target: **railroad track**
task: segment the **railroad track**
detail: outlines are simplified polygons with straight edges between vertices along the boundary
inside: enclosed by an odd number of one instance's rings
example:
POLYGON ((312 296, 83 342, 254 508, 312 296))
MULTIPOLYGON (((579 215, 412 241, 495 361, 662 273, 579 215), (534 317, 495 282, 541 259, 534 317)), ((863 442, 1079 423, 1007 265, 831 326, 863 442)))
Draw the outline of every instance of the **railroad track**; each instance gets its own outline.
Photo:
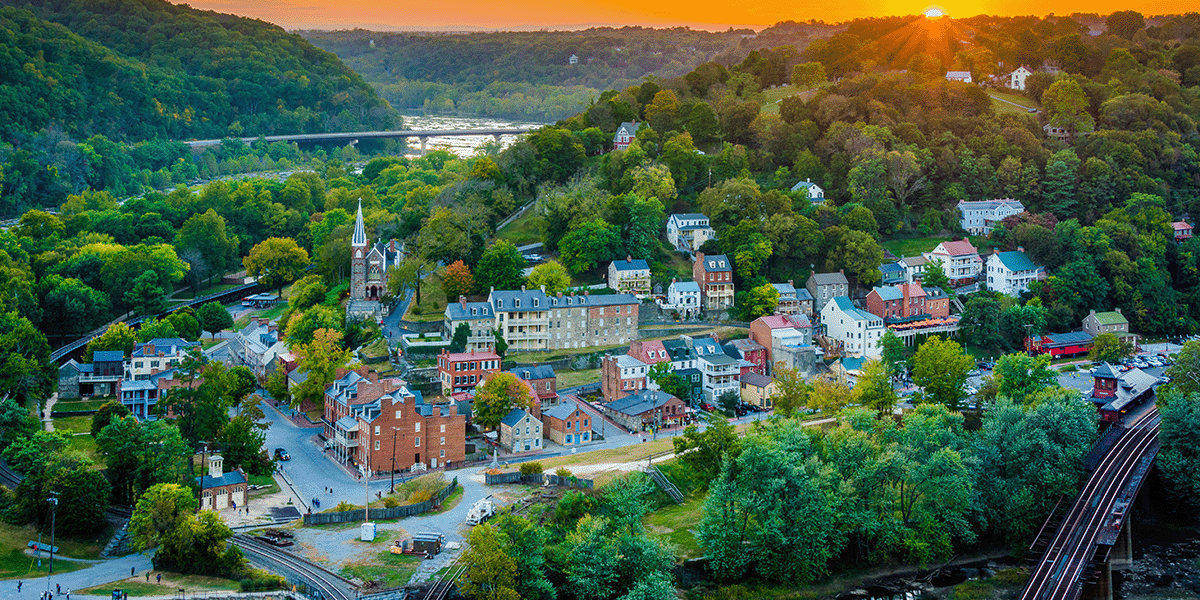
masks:
POLYGON ((1060 525, 1037 564, 1020 600, 1075 600, 1082 592, 1082 579, 1095 551, 1095 541, 1099 530, 1111 515, 1116 500, 1143 457, 1155 450, 1161 418, 1154 407, 1141 416, 1113 445, 1111 449, 1099 463, 1060 525))
POLYGON ((457 580, 465 571, 466 567, 457 565, 458 561, 457 558, 448 568, 433 586, 431 586, 421 600, 444 600, 448 595, 457 580))
POLYGON ((15 489, 24 478, 19 475, 10 469, 7 465, 0 463, 0 484, 11 489, 15 489))
POLYGON ((319 600, 353 600, 356 596, 356 586, 351 582, 335 574, 306 560, 245 534, 235 534, 233 541, 244 553, 256 556, 275 566, 293 574, 311 587, 319 600))

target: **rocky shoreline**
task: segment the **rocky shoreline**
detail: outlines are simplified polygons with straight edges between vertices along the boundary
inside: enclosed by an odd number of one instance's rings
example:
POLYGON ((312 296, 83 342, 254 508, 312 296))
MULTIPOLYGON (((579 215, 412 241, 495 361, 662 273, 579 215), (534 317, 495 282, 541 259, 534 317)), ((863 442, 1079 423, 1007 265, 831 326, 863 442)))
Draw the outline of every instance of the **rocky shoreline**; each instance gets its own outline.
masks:
POLYGON ((1114 573, 1114 596, 1128 600, 1171 597, 1186 598, 1200 598, 1200 544, 1200 540, 1192 539, 1178 543, 1149 545, 1135 552, 1135 558, 1130 566, 1114 573))

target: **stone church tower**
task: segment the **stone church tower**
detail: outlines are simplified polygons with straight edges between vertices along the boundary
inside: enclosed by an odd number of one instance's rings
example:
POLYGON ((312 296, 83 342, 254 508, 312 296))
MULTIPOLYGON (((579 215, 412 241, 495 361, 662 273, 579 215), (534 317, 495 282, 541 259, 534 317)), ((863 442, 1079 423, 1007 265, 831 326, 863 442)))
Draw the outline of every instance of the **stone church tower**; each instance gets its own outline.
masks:
POLYGON ((350 301, 377 301, 387 293, 386 258, 379 249, 370 245, 366 236, 360 199, 357 211, 354 231, 351 240, 351 266, 350 301))

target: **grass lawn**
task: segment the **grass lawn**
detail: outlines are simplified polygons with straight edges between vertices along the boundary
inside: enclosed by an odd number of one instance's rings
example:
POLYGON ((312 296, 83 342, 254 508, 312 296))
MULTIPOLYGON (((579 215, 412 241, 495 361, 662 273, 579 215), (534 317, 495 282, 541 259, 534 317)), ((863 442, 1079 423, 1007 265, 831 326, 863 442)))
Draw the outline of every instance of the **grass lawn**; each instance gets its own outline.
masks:
POLYGON ((654 275, 667 280, 674 278, 684 281, 690 281, 692 277, 692 266, 685 254, 678 252, 669 252, 669 261, 661 263, 654 263, 654 275), (661 274, 658 268, 661 264, 661 274))
POLYGON ((70 417, 56 417, 52 419, 56 431, 65 431, 69 430, 75 433, 90 433, 92 420, 92 416, 74 416, 70 417))
POLYGON ((102 405, 111 400, 110 398, 99 400, 58 400, 54 406, 54 410, 64 412, 91 411, 99 410, 102 405))
MULTIPOLYGON (((27 542, 38 540, 38 530, 33 526, 15 526, 0 522, 0 579, 27 578, 47 574, 49 565, 48 556, 43 556, 41 569, 37 564, 37 559, 24 554, 27 542)), ((55 540, 62 556, 85 559, 98 559, 101 551, 113 533, 112 527, 106 527, 99 534, 89 538, 68 538, 60 536, 55 540)), ((87 567, 87 563, 79 563, 67 561, 55 561, 55 572, 68 572, 87 567)), ((49 544, 49 529, 43 533, 43 542, 49 544)))
POLYGON ((765 101, 761 109, 761 113, 774 114, 778 114, 780 109, 780 104, 783 99, 795 95, 799 95, 806 101, 810 100, 817 90, 809 90, 797 91, 797 88, 790 85, 784 85, 773 89, 763 90, 765 101))
POLYGON ((255 490, 250 492, 251 497, 271 495, 280 492, 280 487, 272 475, 249 475, 249 485, 264 485, 268 487, 259 490, 255 490))
POLYGON ((591 383, 597 383, 600 379, 600 369, 584 369, 586 370, 570 371, 565 370, 556 372, 557 384, 559 388, 578 386, 591 383))
POLYGON ((71 448, 79 451, 83 453, 96 463, 97 468, 103 468, 105 465, 104 457, 98 449, 96 441, 89 433, 79 433, 71 437, 70 442, 71 448))
POLYGON ((407 584, 414 574, 423 559, 418 556, 393 554, 386 550, 376 554, 375 558, 369 563, 360 563, 347 565, 341 569, 341 574, 346 577, 359 579, 365 581, 375 581, 385 588, 397 587, 407 584))
POLYGON ((131 596, 178 596, 180 588, 193 595, 201 592, 236 591, 240 589, 239 582, 228 579, 195 575, 183 575, 164 571, 161 583, 156 580, 157 572, 152 572, 148 584, 142 572, 135 577, 75 592, 85 594, 110 595, 112 590, 119 589, 131 596))
POLYGON ((442 288, 442 278, 440 274, 435 273, 428 276, 424 281, 421 287, 421 303, 418 307, 415 301, 410 304, 408 312, 403 316, 404 320, 423 322, 442 321, 447 301, 442 288))
POLYGON ((704 499, 702 496, 688 498, 682 505, 671 504, 647 514, 643 521, 651 533, 663 536, 677 548, 681 559, 698 558, 704 556, 704 551, 691 529, 697 525, 701 519, 704 499))
POLYGON ((950 240, 951 238, 947 236, 939 236, 935 237, 926 237, 884 240, 879 244, 898 258, 906 256, 916 256, 923 252, 927 252, 932 250, 941 242, 950 240))
POLYGON ((506 240, 518 246, 540 242, 542 238, 542 218, 536 215, 536 208, 530 208, 518 218, 496 233, 495 240, 506 240))

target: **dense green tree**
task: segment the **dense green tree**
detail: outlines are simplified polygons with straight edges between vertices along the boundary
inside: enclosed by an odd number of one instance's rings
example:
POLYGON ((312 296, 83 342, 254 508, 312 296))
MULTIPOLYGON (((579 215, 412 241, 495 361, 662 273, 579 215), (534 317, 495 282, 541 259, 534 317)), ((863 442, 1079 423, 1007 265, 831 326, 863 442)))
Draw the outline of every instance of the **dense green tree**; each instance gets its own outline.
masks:
POLYGON ((175 245, 181 256, 190 266, 189 277, 194 289, 198 290, 199 283, 215 274, 223 274, 228 267, 233 264, 239 241, 237 236, 231 236, 227 233, 225 219, 210 207, 206 212, 192 216, 181 227, 175 239, 175 245))
POLYGON ((1200 410, 1200 394, 1192 392, 1184 393, 1178 387, 1162 398, 1160 410, 1162 415, 1160 439, 1162 446, 1158 456, 1158 467, 1166 482, 1169 493, 1178 501, 1194 510, 1200 507, 1196 494, 1200 491, 1200 410))
POLYGON ((166 308, 167 304, 163 289, 159 284, 157 275, 153 270, 148 270, 133 281, 133 287, 124 294, 125 302, 131 307, 134 314, 153 316, 162 313, 166 308))
POLYGON ((779 301, 779 291, 768 283, 753 288, 746 292, 740 303, 743 316, 746 320, 751 321, 761 316, 774 314, 779 301))
POLYGON ((310 264, 309 255, 304 249, 299 247, 293 239, 270 238, 256 245, 242 262, 249 276, 258 277, 263 286, 281 291, 284 285, 297 279, 304 268, 310 264))
POLYGON ((6 395, 0 398, 0 451, 2 451, 17 440, 31 436, 39 427, 39 422, 25 407, 20 405, 12 396, 6 395))
POLYGON ((529 409, 533 400, 530 396, 528 387, 510 373, 500 372, 489 376, 483 384, 477 387, 475 402, 473 412, 473 420, 486 429, 497 429, 502 419, 515 408, 529 409))
POLYGON ((741 442, 729 421, 721 416, 708 416, 706 420, 706 428, 702 431, 695 425, 689 425, 682 434, 673 438, 672 442, 675 452, 690 469, 695 472, 701 481, 709 482, 718 476, 725 461, 735 460, 742 450, 741 442))
POLYGON ((5 395, 10 394, 22 402, 33 400, 40 401, 50 394, 57 379, 57 368, 50 359, 50 348, 44 334, 37 330, 29 320, 20 316, 16 311, 0 312, 0 389, 5 395))
POLYGON ((409 290, 414 291, 414 301, 416 306, 421 305, 421 285, 428 276, 434 273, 437 267, 436 263, 415 255, 404 259, 400 264, 388 269, 387 290, 388 294, 400 300, 406 299, 409 290))
POLYGON ((580 225, 563 237, 559 245, 561 262, 573 273, 578 274, 598 268, 602 264, 620 255, 622 244, 617 229, 600 218, 580 225))
POLYGON ((862 366, 862 375, 858 377, 854 391, 854 400, 857 404, 874 410, 882 416, 891 413, 898 399, 888 370, 881 360, 869 360, 862 366))
POLYGON ((500 240, 488 248, 480 259, 475 271, 477 275, 475 279, 478 289, 485 293, 492 289, 499 290, 514 290, 519 289, 524 280, 522 273, 527 264, 520 251, 511 243, 505 240, 500 240))
POLYGON ((518 566, 517 560, 507 554, 508 540, 506 534, 494 523, 484 523, 473 528, 470 534, 468 548, 463 554, 462 560, 465 570, 461 586, 463 594, 468 597, 492 600, 519 600, 522 596, 517 590, 518 566))
POLYGON ((1102 333, 1093 338, 1092 345, 1088 355, 1088 360, 1116 363, 1122 359, 1132 355, 1135 350, 1131 342, 1112 333, 1102 333))
POLYGON ((1000 332, 1000 302, 993 296, 977 294, 971 296, 964 305, 963 311, 960 317, 960 327, 966 343, 988 350, 994 350, 1000 347, 1003 341, 1000 332))
POLYGON ((221 303, 213 301, 200 305, 197 310, 197 316, 200 320, 202 329, 210 333, 214 338, 216 333, 233 327, 234 323, 232 316, 221 303))
POLYGON ((1026 404, 1032 401, 1037 393, 1047 388, 1057 386, 1057 372, 1050 368, 1050 357, 1046 354, 1035 356, 1022 353, 1004 355, 997 360, 993 375, 998 386, 998 395, 1019 404, 1026 404))
POLYGON ((571 283, 570 276, 565 267, 553 260, 533 267, 532 271, 527 279, 527 288, 544 288, 546 294, 552 296, 569 288, 571 283))
POLYGON ((92 417, 90 433, 93 438, 97 437, 101 431, 113 421, 120 419, 130 414, 130 410, 117 400, 109 400, 100 406, 100 407, 92 417))
POLYGON ((954 341, 935 336, 930 338, 918 348, 912 359, 914 384, 923 388, 922 401, 941 404, 952 410, 958 410, 960 401, 967 396, 964 390, 968 372, 974 367, 970 356, 964 353, 960 345, 954 341))

